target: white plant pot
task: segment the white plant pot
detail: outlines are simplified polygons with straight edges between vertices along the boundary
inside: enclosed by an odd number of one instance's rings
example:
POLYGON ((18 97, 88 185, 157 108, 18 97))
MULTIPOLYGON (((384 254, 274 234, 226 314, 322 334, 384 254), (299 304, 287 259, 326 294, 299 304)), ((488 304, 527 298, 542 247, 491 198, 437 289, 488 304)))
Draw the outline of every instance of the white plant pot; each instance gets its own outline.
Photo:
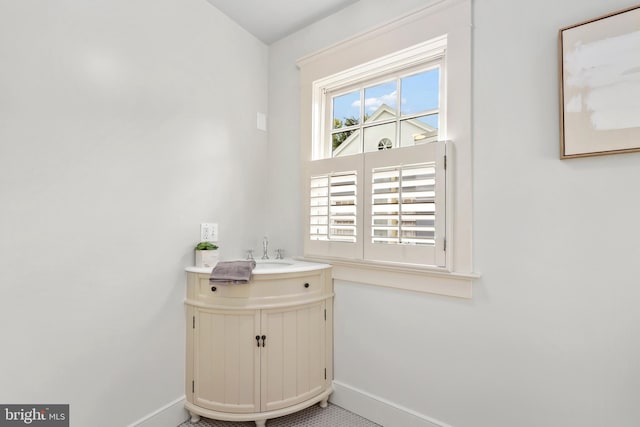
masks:
POLYGON ((195 250, 195 263, 196 267, 209 267, 213 268, 217 263, 219 259, 219 254, 218 250, 195 250))

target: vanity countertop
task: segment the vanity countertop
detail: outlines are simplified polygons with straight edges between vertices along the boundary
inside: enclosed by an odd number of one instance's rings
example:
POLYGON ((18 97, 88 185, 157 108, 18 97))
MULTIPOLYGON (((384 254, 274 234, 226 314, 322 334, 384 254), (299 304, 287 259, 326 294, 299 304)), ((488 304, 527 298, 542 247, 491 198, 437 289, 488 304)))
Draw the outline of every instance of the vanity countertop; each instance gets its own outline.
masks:
MULTIPOLYGON (((272 259, 264 260, 260 259, 256 260, 256 266, 251 274, 258 275, 292 273, 296 273, 303 272, 326 269, 332 267, 328 264, 304 261, 287 258, 285 259, 272 259)), ((209 267, 199 267, 191 266, 185 268, 186 271, 195 273, 210 274, 213 268, 209 267)))

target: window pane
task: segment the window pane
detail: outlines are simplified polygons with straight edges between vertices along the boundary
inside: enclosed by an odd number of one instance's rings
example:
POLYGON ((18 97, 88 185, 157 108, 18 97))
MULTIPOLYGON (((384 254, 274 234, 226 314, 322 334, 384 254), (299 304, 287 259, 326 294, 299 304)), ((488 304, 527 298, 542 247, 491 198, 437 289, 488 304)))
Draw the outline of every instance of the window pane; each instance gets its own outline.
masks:
POLYGON ((395 140, 396 142, 396 123, 390 123, 386 124, 367 127, 364 130, 364 151, 367 152, 382 150, 396 147, 395 140))
POLYGON ((360 129, 342 132, 337 132, 332 134, 332 157, 337 157, 360 153, 361 152, 360 129))
POLYGON ((365 98, 364 121, 366 122, 389 119, 395 118, 397 109, 397 82, 394 81, 366 88, 364 94, 365 98))
POLYGON ((429 115, 401 121, 401 147, 411 146, 416 144, 437 141, 438 139, 439 115, 435 114, 429 115))
POLYGON ((402 97, 401 114, 404 115, 415 114, 424 111, 434 110, 439 108, 439 77, 440 69, 437 68, 418 74, 401 79, 401 93, 402 97))
POLYGON ((360 91, 354 92, 333 98, 333 120, 332 129, 339 129, 345 127, 359 124, 360 118, 360 91))

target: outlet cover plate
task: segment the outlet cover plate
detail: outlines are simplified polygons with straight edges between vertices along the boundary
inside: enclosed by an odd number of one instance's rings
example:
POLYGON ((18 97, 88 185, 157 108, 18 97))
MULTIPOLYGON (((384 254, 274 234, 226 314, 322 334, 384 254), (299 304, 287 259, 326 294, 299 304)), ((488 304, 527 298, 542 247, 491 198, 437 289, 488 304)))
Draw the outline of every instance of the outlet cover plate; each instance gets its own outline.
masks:
POLYGON ((201 223, 200 234, 201 235, 200 240, 204 242, 204 241, 211 242, 218 242, 218 223, 201 223))

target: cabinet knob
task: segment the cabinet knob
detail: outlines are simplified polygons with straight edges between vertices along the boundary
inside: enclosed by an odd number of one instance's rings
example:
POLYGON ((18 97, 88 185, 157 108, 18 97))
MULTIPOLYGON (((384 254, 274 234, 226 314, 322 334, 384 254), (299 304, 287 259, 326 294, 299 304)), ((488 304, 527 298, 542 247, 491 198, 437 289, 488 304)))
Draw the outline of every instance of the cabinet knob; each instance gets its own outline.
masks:
POLYGON ((257 342, 257 347, 260 347, 260 336, 258 335, 257 334, 255 338, 257 342))
POLYGON ((265 347, 266 337, 265 335, 262 335, 262 347, 265 347))
POLYGON ((212 292, 216 292, 217 288, 218 287, 212 286, 211 289, 212 292))
POLYGON ((310 284, 308 283, 304 283, 304 287, 307 288, 311 287, 310 286, 310 284))

